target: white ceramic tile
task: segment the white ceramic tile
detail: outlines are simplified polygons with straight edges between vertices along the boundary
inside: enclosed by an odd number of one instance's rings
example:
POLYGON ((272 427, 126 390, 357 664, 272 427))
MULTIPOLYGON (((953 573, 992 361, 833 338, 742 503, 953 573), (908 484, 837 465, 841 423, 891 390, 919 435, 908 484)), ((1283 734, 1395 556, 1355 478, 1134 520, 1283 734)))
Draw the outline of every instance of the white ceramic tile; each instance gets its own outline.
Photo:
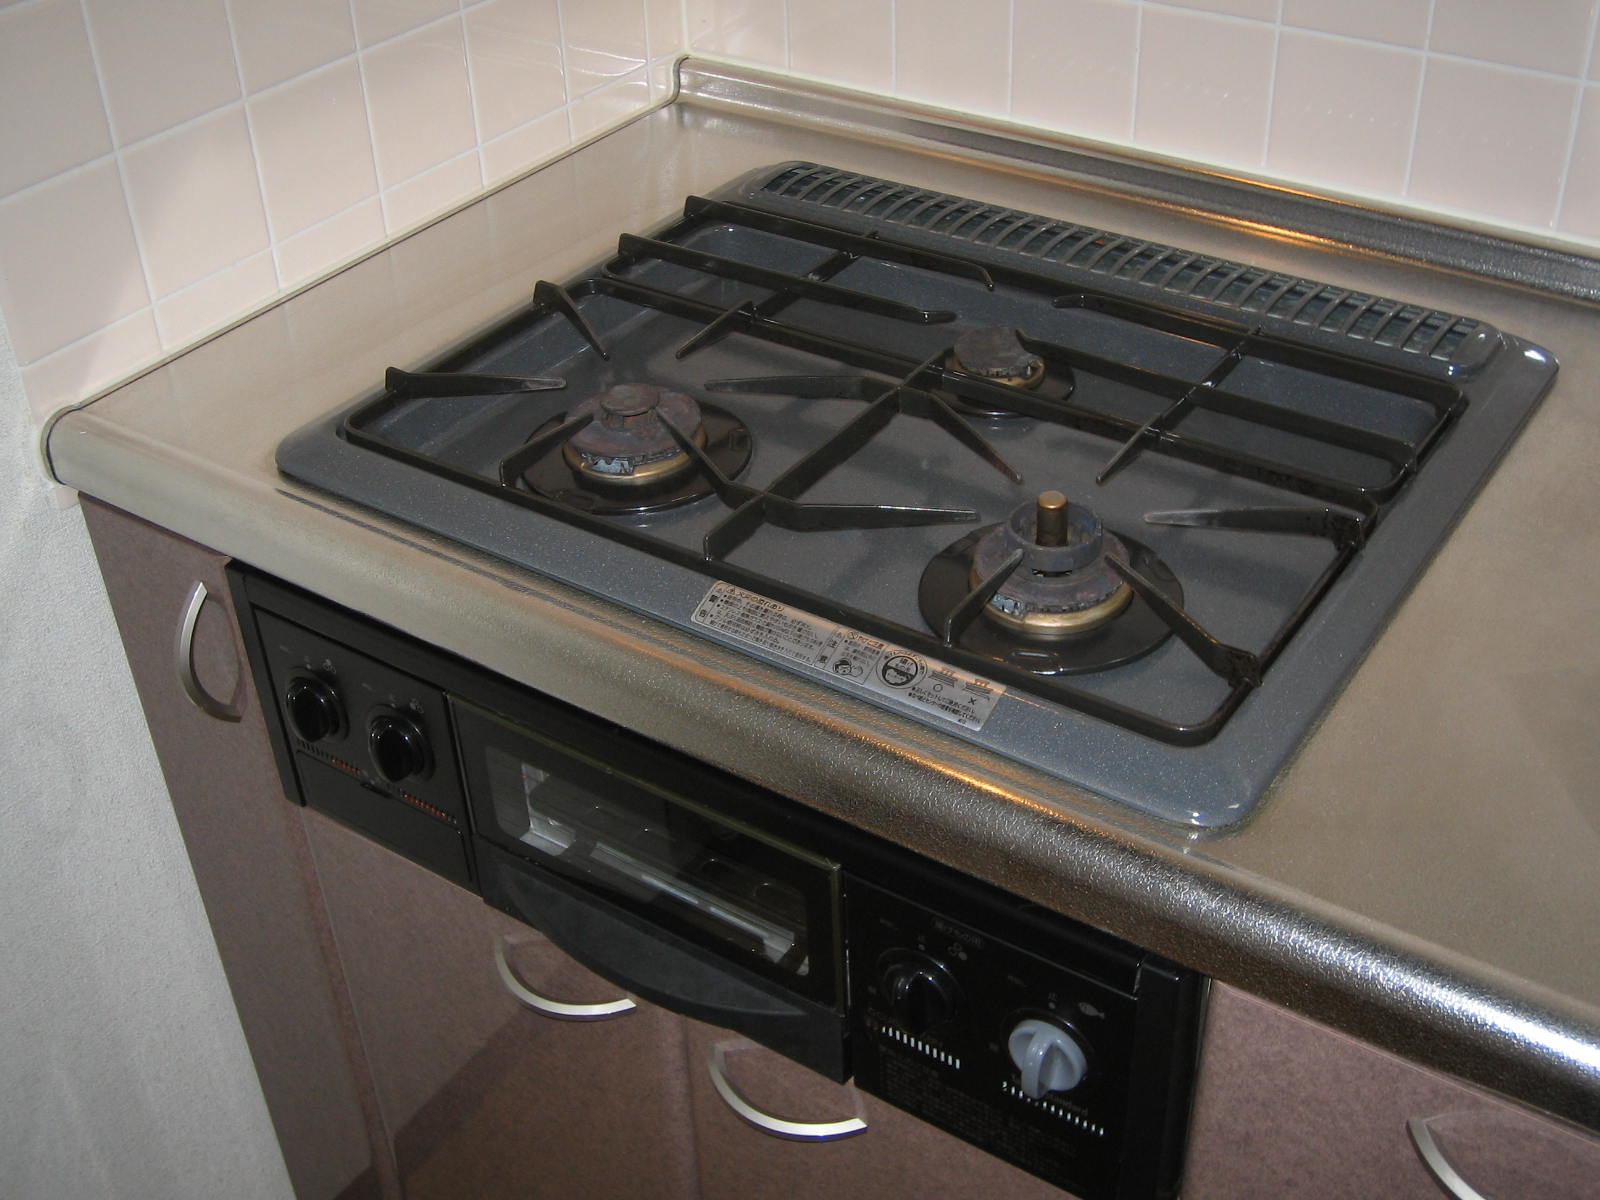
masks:
POLYGON ((677 0, 645 0, 646 33, 649 57, 653 60, 676 56, 686 50, 687 46, 684 30, 683 5, 677 0))
POLYGON ((1287 26, 1338 34, 1359 39, 1420 48, 1426 44, 1431 0, 1284 0, 1282 22, 1287 26))
POLYGON ((386 229, 391 236, 403 234, 479 195, 483 190, 483 179, 478 152, 475 148, 465 154, 403 183, 385 193, 383 199, 386 229))
POLYGON ((459 0, 350 0, 359 44, 363 47, 369 47, 459 10, 459 0))
POLYGON ((1579 84, 1548 76, 1450 59, 1434 59, 1429 62, 1423 89, 1408 196, 1423 202, 1536 226, 1545 226, 1553 220, 1566 158, 1572 108, 1579 84))
POLYGON ((349 0, 229 0, 238 57, 247 92, 254 93, 337 60, 356 49, 349 0))
POLYGON ((568 97, 562 69, 561 24, 556 8, 549 4, 529 4, 521 0, 491 0, 468 11, 464 18, 478 136, 486 142, 562 106, 568 97))
POLYGON ((1481 0, 1436 0, 1429 50, 1462 55, 1494 63, 1579 76, 1584 70, 1595 0, 1539 0, 1535 3, 1485 2, 1481 0))
POLYGON ((1272 171, 1368 192, 1399 195, 1404 189, 1423 63, 1421 52, 1317 34, 1285 31, 1280 40, 1267 162, 1272 171))
POLYGON ((1123 0, 1015 0, 1012 69, 1012 113, 1021 119, 1052 128, 1095 136, 1125 139, 1131 135, 1133 124, 1139 17, 1137 5, 1123 0))
POLYGON ((568 148, 572 143, 568 114, 563 110, 542 117, 484 145, 481 152, 483 172, 486 185, 497 185, 522 174, 539 164, 553 158, 568 148))
POLYGON ((443 22, 415 31, 362 54, 380 186, 389 188, 477 146, 461 23, 443 22))
POLYGON ((163 131, 239 98, 237 69, 223 0, 84 0, 105 90, 113 134, 120 145, 163 131))
POLYGON ((574 141, 581 142, 607 129, 622 123, 648 108, 650 103, 649 83, 642 67, 633 76, 593 92, 573 102, 569 110, 574 141))
POLYGON ((1269 26, 1153 6, 1143 13, 1134 132, 1138 143, 1185 157, 1231 165, 1258 166, 1265 148, 1271 75, 1274 58, 1274 32, 1269 26))
POLYGON ((1161 0, 1162 3, 1209 13, 1270 21, 1276 21, 1278 17, 1278 0, 1161 0))
POLYGON ((23 382, 33 416, 42 424, 46 418, 63 407, 81 401, 122 380, 161 357, 162 351, 153 312, 147 307, 22 369, 23 382))
POLYGON ((652 60, 646 69, 652 103, 660 102, 668 99, 674 94, 676 87, 676 57, 668 55, 652 60))
POLYGON ((686 25, 691 49, 706 54, 739 59, 760 64, 779 67, 786 65, 787 51, 784 0, 685 0, 686 25))
POLYGON ((277 240, 285 239, 376 193, 377 185, 366 106, 358 66, 353 57, 299 78, 252 99, 248 104, 256 152, 272 235, 277 240))
POLYGON ((1600 241, 1600 86, 1590 84, 1584 91, 1576 142, 1568 170, 1564 196, 1558 220, 1558 228, 1563 232, 1600 241))
POLYGON ((157 302, 155 312, 162 346, 169 351, 182 348, 229 324, 274 296, 278 290, 278 279, 271 252, 264 251, 157 302))
POLYGON ((566 45, 566 65, 569 94, 576 97, 624 78, 644 66, 647 57, 644 0, 560 0, 561 26, 566 45))
POLYGON ((119 174, 113 161, 105 159, 0 201, 0 301, 18 361, 25 365, 149 305, 150 300, 119 174))
POLYGON ((374 198, 290 239, 277 244, 274 249, 281 285, 285 290, 297 287, 353 260, 363 253, 381 244, 385 239, 385 229, 380 202, 374 198))
POLYGON ((792 69, 828 79, 885 90, 893 86, 894 0, 788 0, 789 62, 792 69))
POLYGON ((897 92, 944 107, 1002 113, 1008 109, 1011 48, 1008 5, 975 6, 966 0, 895 0, 895 64, 897 92))
POLYGON ((1597 21, 1595 32, 1589 55, 1588 78, 1592 80, 1600 80, 1600 21, 1597 21))
POLYGON ((123 155, 123 169, 134 223, 155 297, 164 297, 267 248, 268 235, 253 154, 242 106, 236 106, 129 149, 123 155))
POLYGON ((0 12, 0 195, 5 195, 78 166, 110 150, 111 141, 79 0, 48 0, 42 3, 0 12))

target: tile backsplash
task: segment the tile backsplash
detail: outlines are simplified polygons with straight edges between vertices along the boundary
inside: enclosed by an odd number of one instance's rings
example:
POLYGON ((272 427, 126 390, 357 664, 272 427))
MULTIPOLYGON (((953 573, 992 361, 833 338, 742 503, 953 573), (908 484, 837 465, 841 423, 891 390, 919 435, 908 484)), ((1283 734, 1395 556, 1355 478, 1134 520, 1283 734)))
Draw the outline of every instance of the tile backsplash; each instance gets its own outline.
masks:
POLYGON ((1319 187, 1415 205, 1600 246, 1600 0, 666 0, 0 0, 0 302, 36 415, 83 397, 661 99, 673 58, 685 49, 1319 187))
POLYGON ((113 382, 664 97, 673 60, 685 45, 681 0, 0 0, 0 302, 34 413, 40 418, 113 382))

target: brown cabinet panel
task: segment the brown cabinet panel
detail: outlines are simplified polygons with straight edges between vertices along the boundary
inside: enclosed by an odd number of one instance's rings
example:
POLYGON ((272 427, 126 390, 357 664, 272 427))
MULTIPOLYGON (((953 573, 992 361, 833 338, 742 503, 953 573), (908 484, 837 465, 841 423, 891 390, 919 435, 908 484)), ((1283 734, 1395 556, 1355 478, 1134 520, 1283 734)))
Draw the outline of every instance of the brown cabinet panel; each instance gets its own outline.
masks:
POLYGON ((304 817, 373 1078, 407 1199, 688 1200, 696 1194, 680 1019, 644 1002, 624 1015, 597 1021, 559 1020, 534 1012, 509 991, 496 962, 497 946, 516 980, 532 990, 569 1003, 594 1004, 619 999, 619 989, 583 969, 536 931, 485 906, 480 899, 312 811, 304 817))
POLYGON ((303 1200, 376 1194, 368 1125, 350 1055, 352 1047, 325 956, 326 933, 297 808, 283 798, 264 721, 250 684, 242 642, 232 618, 221 556, 85 497, 85 517, 196 880, 293 1185, 303 1200), (185 692, 178 673, 178 633, 197 581, 210 593, 195 624, 192 664, 198 685, 238 719, 221 719, 201 711, 185 692))
POLYGON ((1490 1198, 1536 1196, 1546 1200, 1595 1196, 1600 1185, 1600 1143, 1562 1125, 1220 984, 1213 988, 1186 1177, 1185 1200, 1237 1200, 1241 1197, 1295 1197, 1304 1200, 1438 1200, 1443 1193, 1415 1148, 1406 1126, 1413 1117, 1427 1122, 1441 1150, 1466 1183, 1490 1198))

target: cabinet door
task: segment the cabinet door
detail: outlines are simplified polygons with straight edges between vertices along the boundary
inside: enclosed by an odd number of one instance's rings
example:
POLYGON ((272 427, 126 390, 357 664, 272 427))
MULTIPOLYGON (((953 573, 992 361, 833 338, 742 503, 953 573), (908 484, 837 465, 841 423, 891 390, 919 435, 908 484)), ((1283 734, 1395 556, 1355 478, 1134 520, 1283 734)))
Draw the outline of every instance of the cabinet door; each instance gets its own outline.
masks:
POLYGON ((703 1200, 876 1200, 905 1194, 923 1200, 971 1200, 982 1197, 1003 1197, 1007 1200, 1064 1200, 1066 1193, 857 1089, 835 1083, 739 1035, 697 1022, 689 1022, 689 1065, 703 1200), (763 1116, 800 1124, 834 1125, 855 1120, 865 1124, 863 1131, 811 1142, 776 1136, 751 1124, 763 1116), (722 1071, 728 1099, 712 1080, 715 1070, 722 1071), (747 1106, 752 1115, 739 1116, 732 1105, 747 1106))
POLYGON ((404 1193, 411 1200, 550 1198, 554 1200, 687 1200, 695 1194, 680 1018, 642 1002, 619 1014, 604 1015, 604 1007, 625 997, 611 984, 588 973, 535 931, 486 906, 480 899, 309 809, 304 817, 381 1110, 392 1142, 404 1193), (589 1019, 558 1019, 535 1010, 543 996, 569 1006, 602 1008, 589 1019))
POLYGON ((1440 1195, 1560 1198, 1593 1197, 1600 1179, 1600 1143, 1558 1123, 1219 984, 1213 988, 1186 1175, 1185 1200, 1228 1200, 1248 1196, 1292 1196, 1306 1200, 1439 1200, 1440 1195), (1432 1143, 1436 1166, 1430 1169, 1417 1149, 1416 1137, 1432 1143))
POLYGON ((378 1194, 370 1137, 338 998, 324 953, 326 934, 297 808, 284 798, 229 603, 221 556, 85 497, 85 516, 190 860, 293 1186, 303 1200, 378 1194), (211 599, 196 602, 201 584, 211 599))

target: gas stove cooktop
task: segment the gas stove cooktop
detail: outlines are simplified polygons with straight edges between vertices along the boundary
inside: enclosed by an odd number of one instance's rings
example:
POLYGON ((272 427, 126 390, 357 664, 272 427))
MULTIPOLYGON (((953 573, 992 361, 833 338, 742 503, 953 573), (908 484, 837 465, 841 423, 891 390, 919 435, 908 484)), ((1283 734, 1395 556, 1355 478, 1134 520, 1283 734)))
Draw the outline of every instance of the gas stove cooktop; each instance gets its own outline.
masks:
POLYGON ((1557 367, 1548 353, 1474 319, 809 162, 788 163, 685 202, 682 218, 647 237, 623 231, 614 257, 574 280, 540 283, 525 311, 424 372, 390 370, 382 392, 299 431, 279 448, 281 471, 896 711, 1163 818, 1206 827, 1246 816, 1391 614, 1417 573, 1550 385, 1557 367))

